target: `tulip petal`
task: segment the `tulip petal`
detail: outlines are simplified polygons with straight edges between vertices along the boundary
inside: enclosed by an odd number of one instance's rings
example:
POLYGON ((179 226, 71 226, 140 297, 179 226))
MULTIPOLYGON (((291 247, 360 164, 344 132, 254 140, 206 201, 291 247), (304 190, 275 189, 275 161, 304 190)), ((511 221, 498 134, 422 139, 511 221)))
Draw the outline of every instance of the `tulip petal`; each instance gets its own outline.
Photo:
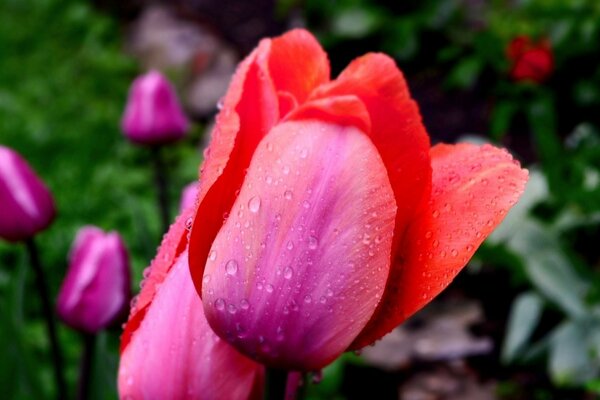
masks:
POLYGON ((506 150, 487 145, 481 147, 470 144, 436 145, 431 151, 433 173, 431 199, 428 205, 411 225, 400 248, 400 268, 393 269, 389 278, 390 287, 369 324, 352 345, 354 349, 364 347, 383 336, 426 304, 444 289, 467 263, 484 240, 502 220, 511 206, 515 204, 524 189, 527 178, 527 171, 521 168, 506 150))
POLYGON ((259 142, 280 118, 279 109, 286 113, 299 102, 305 99, 315 86, 329 80, 329 67, 327 57, 316 40, 307 31, 295 30, 273 40, 263 40, 259 45, 240 65, 232 80, 223 104, 223 108, 217 117, 217 122, 201 173, 201 185, 199 190, 197 215, 194 221, 190 241, 190 263, 192 276, 199 292, 201 291, 201 277, 210 245, 223 223, 223 215, 229 212, 235 199, 235 193, 242 183, 247 168, 259 142), (294 59, 303 60, 297 63, 289 61, 294 59), (283 99, 284 104, 279 104, 278 99, 283 99))
MULTIPOLYGON (((363 102, 369 112, 371 123, 371 130, 367 132, 380 154, 388 173, 395 195, 398 211, 396 221, 396 230, 402 230, 410 219, 429 188, 431 173, 429 155, 429 139, 421 120, 417 104, 412 99, 403 76, 391 58, 383 54, 368 54, 354 60, 334 81, 320 87, 311 95, 311 99, 318 99, 342 95, 355 95, 363 102)), ((397 232, 397 241, 403 232, 397 232)))
POLYGON ((187 232, 186 225, 191 219, 194 210, 191 208, 184 211, 171 226, 169 230, 165 235, 159 248, 156 256, 152 261, 151 265, 144 272, 144 281, 140 294, 132 301, 131 306, 130 315, 121 338, 121 345, 120 350, 122 353, 129 343, 132 335, 137 329, 144 318, 148 308, 154 297, 158 288, 161 285, 175 261, 185 249, 187 245, 187 232))
POLYGON ((321 368, 342 353, 370 318, 383 292, 388 273, 396 207, 388 177, 378 152, 365 134, 354 127, 313 121, 285 122, 274 128, 258 147, 231 213, 214 241, 206 266, 202 293, 206 316, 216 333, 231 343, 243 353, 270 365, 295 370, 309 370, 321 368))
POLYGON ((196 292, 190 277, 187 262, 187 253, 183 253, 173 267, 164 281, 144 319, 126 350, 122 353, 118 381, 120 399, 230 399, 248 400, 255 387, 255 381, 262 373, 262 367, 241 355, 231 346, 217 337, 211 330, 204 316, 201 301, 196 292))

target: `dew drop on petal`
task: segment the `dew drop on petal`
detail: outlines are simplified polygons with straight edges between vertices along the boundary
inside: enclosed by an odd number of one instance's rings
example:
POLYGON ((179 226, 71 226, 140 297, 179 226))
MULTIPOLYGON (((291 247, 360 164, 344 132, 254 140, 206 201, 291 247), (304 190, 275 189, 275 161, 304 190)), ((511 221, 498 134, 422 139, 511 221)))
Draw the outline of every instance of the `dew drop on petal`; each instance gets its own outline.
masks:
POLYGON ((290 279, 292 278, 294 270, 290 267, 286 267, 283 274, 284 278, 289 280, 290 279))
POLYGON ((294 245, 292 241, 291 240, 289 241, 288 242, 286 246, 287 249, 291 251, 294 247, 294 245))
POLYGON ((227 275, 234 275, 237 273, 238 269, 238 264, 236 260, 233 259, 228 261, 225 267, 227 275))
POLYGON ((216 251, 214 250, 212 250, 209 255, 209 259, 210 261, 214 261, 216 258, 216 251))
POLYGON ((284 198, 288 200, 291 200, 292 199, 293 195, 291 190, 286 190, 284 193, 284 198))
POLYGON ((259 210, 261 205, 261 201, 260 197, 256 196, 255 196, 251 198, 248 203, 248 210, 253 213, 257 213, 259 210))
POLYGON ((304 302, 308 304, 312 302, 312 297, 310 295, 306 295, 304 298, 304 302))
POLYGON ((225 309, 225 303, 224 299, 220 298, 219 298, 215 300, 214 305, 217 310, 221 311, 225 309))
POLYGON ((273 285, 269 284, 268 283, 265 287, 265 288, 268 293, 272 293, 274 289, 273 285))
POLYGON ((308 245, 309 249, 313 250, 317 249, 318 245, 318 240, 317 238, 313 236, 309 236, 308 241, 308 245))
POLYGON ((242 310, 246 310, 249 309, 250 305, 248 300, 246 299, 242 299, 240 302, 240 307, 242 310))

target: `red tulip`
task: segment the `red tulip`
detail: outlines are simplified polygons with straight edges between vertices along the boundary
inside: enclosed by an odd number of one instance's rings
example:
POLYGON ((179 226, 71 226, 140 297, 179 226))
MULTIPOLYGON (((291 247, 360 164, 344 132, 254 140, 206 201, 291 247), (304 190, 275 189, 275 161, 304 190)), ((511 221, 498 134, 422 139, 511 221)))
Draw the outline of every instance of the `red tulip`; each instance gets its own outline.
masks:
POLYGON ((190 277, 187 259, 187 231, 184 223, 191 217, 191 209, 181 215, 168 232, 150 268, 139 296, 134 303, 122 339, 118 384, 120 398, 133 400, 146 399, 214 399, 241 400, 262 398, 263 368, 240 354, 232 347, 213 333, 205 318, 201 301, 197 295, 190 277))
POLYGON ((121 123, 122 129, 127 138, 136 143, 144 145, 158 145, 173 142, 183 138, 188 130, 188 122, 178 100, 174 90, 166 78, 159 71, 151 71, 139 77, 132 83, 126 108, 121 123))
POLYGON ((336 80, 330 81, 327 56, 307 31, 295 30, 273 40, 265 40, 240 64, 225 98, 202 171, 197 213, 193 223, 190 242, 190 270, 197 289, 202 298, 207 319, 216 333, 243 353, 271 366, 296 370, 319 369, 347 350, 360 348, 380 338, 436 296, 451 281, 520 196, 528 174, 506 151, 487 145, 439 145, 431 147, 416 104, 412 99, 402 75, 391 58, 381 54, 368 54, 353 61, 336 80))
POLYGON ((120 236, 115 232, 104 233, 101 229, 92 226, 88 226, 81 229, 78 233, 70 253, 69 268, 60 290, 57 302, 58 314, 65 323, 74 328, 89 333, 95 333, 109 326, 125 314, 130 298, 131 286, 128 255, 120 236))
POLYGON ((45 185, 21 156, 11 149, 0 145, 0 205, 0 238, 13 242, 21 241, 30 238, 40 231, 46 228, 53 220, 56 213, 53 198, 45 185))
POLYGON ((550 44, 547 40, 542 40, 536 43, 529 38, 524 36, 519 36, 512 40, 507 49, 507 56, 511 62, 511 68, 510 75, 513 80, 518 81, 524 81, 528 80, 533 82, 540 83, 546 80, 552 72, 554 68, 553 56, 550 44))

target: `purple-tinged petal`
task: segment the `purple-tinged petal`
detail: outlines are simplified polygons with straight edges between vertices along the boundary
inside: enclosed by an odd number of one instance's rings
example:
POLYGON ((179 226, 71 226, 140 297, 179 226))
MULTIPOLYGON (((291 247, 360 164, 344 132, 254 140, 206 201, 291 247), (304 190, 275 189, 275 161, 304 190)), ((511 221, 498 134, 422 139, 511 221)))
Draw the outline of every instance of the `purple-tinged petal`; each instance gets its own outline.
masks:
POLYGON ((244 353, 271 366, 296 370, 318 370, 341 354, 365 325, 379 302, 388 276, 396 206, 386 170, 375 147, 366 135, 355 127, 306 120, 280 124, 269 133, 257 148, 243 185, 228 219, 216 237, 209 255, 203 279, 202 295, 206 316, 215 332, 244 353))
POLYGON ((122 119, 121 126, 124 133, 130 140, 136 143, 146 145, 157 145, 176 141, 184 137, 188 129, 188 121, 180 105, 174 90, 168 81, 160 72, 152 71, 139 77, 134 81, 130 90, 125 112, 122 119))
POLYGON ((106 233, 95 227, 84 227, 78 233, 71 250, 68 271, 59 293, 57 304, 58 313, 62 320, 73 328, 90 333, 95 333, 111 324, 126 311, 130 296, 130 277, 128 257, 124 246, 118 234, 114 232, 106 233))
POLYGON ((0 145, 0 237, 12 242, 20 241, 31 237, 48 226, 53 220, 55 216, 55 208, 53 198, 44 184, 21 156, 9 148, 0 145))
POLYGON ((199 182, 195 181, 186 186, 183 190, 181 195, 180 206, 180 213, 194 205, 197 197, 198 192, 199 182))

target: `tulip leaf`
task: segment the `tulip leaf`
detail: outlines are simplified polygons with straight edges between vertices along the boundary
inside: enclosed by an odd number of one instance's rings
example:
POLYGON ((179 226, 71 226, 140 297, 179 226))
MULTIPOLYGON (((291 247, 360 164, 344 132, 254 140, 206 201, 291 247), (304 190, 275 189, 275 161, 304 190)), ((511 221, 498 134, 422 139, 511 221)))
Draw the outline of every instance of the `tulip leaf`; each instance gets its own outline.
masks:
POLYGON ((551 343, 549 367, 549 371, 551 376, 556 383, 562 385, 578 383, 585 383, 598 374, 600 365, 597 358, 598 340, 598 329, 600 329, 600 325, 584 320, 582 321, 568 321, 560 325, 552 334, 551 343))
POLYGON ((539 322, 543 309, 543 301, 541 297, 534 292, 527 292, 520 295, 513 303, 510 313, 506 335, 502 351, 502 360, 507 363, 513 361, 527 343, 539 322))

